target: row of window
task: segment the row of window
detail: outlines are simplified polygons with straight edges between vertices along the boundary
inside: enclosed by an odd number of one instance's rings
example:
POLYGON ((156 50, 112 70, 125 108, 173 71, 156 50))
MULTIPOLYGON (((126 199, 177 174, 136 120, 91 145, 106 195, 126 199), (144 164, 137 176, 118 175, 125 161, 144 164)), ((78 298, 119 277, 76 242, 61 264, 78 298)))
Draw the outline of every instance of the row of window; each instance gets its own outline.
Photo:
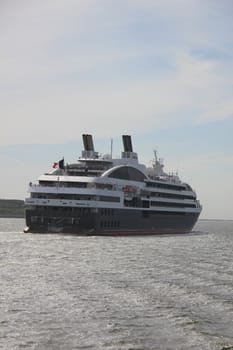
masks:
POLYGON ((151 206, 169 207, 178 207, 183 208, 187 207, 192 208, 196 208, 196 204, 191 204, 179 203, 163 202, 159 202, 151 201, 151 206))
POLYGON ((103 228, 119 228, 120 226, 120 221, 101 221, 100 223, 100 227, 103 228))
POLYGON ((113 216, 115 214, 114 209, 108 208, 101 208, 100 211, 101 216, 113 216))
MULTIPOLYGON (((79 188, 85 188, 93 186, 98 189, 106 189, 111 190, 113 189, 113 185, 109 184, 93 183, 79 182, 75 182, 53 181, 46 181, 43 180, 39 181, 40 186, 41 185, 51 187, 56 187, 79 188)), ((135 169, 128 167, 124 167, 114 171, 114 172, 108 176, 114 178, 118 178, 127 180, 142 181, 143 183, 144 179, 143 174, 139 171, 135 169), (118 172, 125 172, 126 174, 130 173, 133 169, 134 176, 129 175, 127 176, 118 177, 118 172), (127 171, 124 169, 127 168, 127 171)), ((158 188, 165 189, 175 190, 178 191, 184 190, 187 188, 184 186, 164 183, 148 182, 147 180, 146 185, 148 187, 158 188)), ((156 193, 152 192, 151 195, 156 195, 156 193)), ((190 186, 188 186, 190 191, 192 190, 190 186)), ((185 197, 188 198, 188 196, 185 197)))
MULTIPOLYGON (((115 214, 115 210, 111 208, 88 208, 84 207, 56 206, 38 206, 37 209, 41 211, 52 211, 73 212, 80 214, 97 213, 99 209, 101 217, 102 216, 114 216, 115 214)), ((162 202, 154 201, 148 202, 150 201, 144 201, 141 203, 135 203, 127 201, 125 201, 125 206, 128 207, 142 207, 146 208, 153 207, 164 207, 195 208, 197 207, 195 203, 192 204, 188 203, 184 203, 162 202)), ((34 210, 35 207, 30 208, 34 210)))
POLYGON ((111 208, 102 208, 98 209, 98 208, 74 207, 69 207, 49 206, 41 206, 33 207, 33 205, 30 209, 34 210, 36 209, 41 212, 66 212, 71 212, 75 214, 75 215, 88 214, 93 213, 95 214, 99 212, 101 216, 114 216, 115 214, 115 210, 111 208))
POLYGON ((96 183, 88 182, 72 182, 58 181, 60 180, 54 181, 46 181, 42 180, 38 182, 41 186, 52 187, 56 187, 81 188, 95 187, 97 189, 104 189, 111 190, 113 189, 113 185, 111 184, 96 183))
POLYGON ((57 217, 46 217, 46 218, 42 216, 31 216, 31 222, 38 223, 54 224, 55 225, 60 223, 60 224, 62 223, 63 225, 66 224, 72 225, 79 224, 79 219, 70 217, 63 218, 57 217))
POLYGON ((96 183, 95 184, 96 189, 103 189, 112 190, 113 189, 113 185, 110 184, 96 183))
POLYGON ((144 181, 146 178, 145 174, 142 173, 142 172, 135 168, 130 166, 123 166, 121 167, 116 169, 111 172, 108 177, 110 178, 114 178, 124 180, 128 180, 140 182, 144 182, 144 181))
POLYGON ((185 187, 180 185, 176 185, 164 183, 148 182, 146 182, 146 186, 148 187, 168 189, 173 190, 177 190, 179 191, 187 189, 185 187))
POLYGON ((160 197, 164 198, 179 199, 189 199, 194 200, 196 199, 195 196, 185 195, 181 194, 183 195, 175 194, 165 193, 151 192, 150 195, 152 197, 160 197))
POLYGON ((197 214, 191 213, 182 212, 168 211, 142 211, 142 216, 146 218, 150 217, 151 216, 174 216, 178 215, 179 216, 184 216, 188 215, 193 216, 197 214))
POLYGON ((48 193, 31 193, 31 198, 50 199, 56 199, 63 200, 61 199, 68 200, 95 200, 111 202, 120 202, 120 197, 106 196, 85 195, 75 194, 68 194, 48 193))
MULTIPOLYGON (((120 197, 106 196, 85 195, 70 194, 66 194, 46 193, 31 193, 31 198, 50 199, 58 199, 63 200, 61 199, 68 200, 96 200, 110 202, 114 202, 119 203, 120 201, 120 197)), ((192 196, 177 195, 169 194, 165 193, 151 192, 151 197, 169 198, 174 199, 190 199, 195 200, 196 198, 192 196)))
POLYGON ((113 189, 113 185, 111 184, 97 183, 87 182, 89 183, 83 182, 73 182, 55 181, 46 181, 42 180, 44 181, 39 181, 39 183, 41 186, 52 187, 58 187, 77 188, 89 188, 94 187, 97 189, 104 189, 111 190, 113 189))
POLYGON ((69 182, 59 181, 59 179, 56 181, 49 181, 41 180, 40 179, 39 184, 43 186, 54 187, 72 187, 81 188, 85 188, 87 187, 87 183, 85 182, 69 182))
POLYGON ((54 213, 61 212, 67 212, 67 213, 71 212, 78 215, 83 214, 88 214, 93 213, 97 210, 95 208, 77 207, 79 208, 73 207, 68 206, 70 207, 61 206, 63 207, 55 206, 41 206, 33 207, 33 206, 29 209, 35 210, 35 209, 41 212, 56 212, 54 213))
POLYGON ((124 201, 124 206, 127 207, 140 207, 147 208, 155 206, 164 207, 171 207, 190 208, 195 208, 197 207, 196 203, 191 204, 189 203, 185 203, 167 202, 151 201, 147 200, 149 201, 136 202, 138 201, 124 201))

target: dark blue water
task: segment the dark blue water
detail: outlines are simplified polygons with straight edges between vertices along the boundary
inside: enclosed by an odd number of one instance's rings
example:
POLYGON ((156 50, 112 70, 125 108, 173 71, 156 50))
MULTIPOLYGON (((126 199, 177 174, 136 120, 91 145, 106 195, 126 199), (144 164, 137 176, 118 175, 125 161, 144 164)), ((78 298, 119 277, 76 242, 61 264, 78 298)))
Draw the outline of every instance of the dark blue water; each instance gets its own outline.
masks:
POLYGON ((0 219, 0 349, 62 349, 161 350, 171 350, 190 349, 201 350, 230 349, 233 343, 233 221, 199 221, 193 233, 188 235, 170 235, 151 237, 82 237, 55 235, 23 234, 24 221, 20 219, 0 219))

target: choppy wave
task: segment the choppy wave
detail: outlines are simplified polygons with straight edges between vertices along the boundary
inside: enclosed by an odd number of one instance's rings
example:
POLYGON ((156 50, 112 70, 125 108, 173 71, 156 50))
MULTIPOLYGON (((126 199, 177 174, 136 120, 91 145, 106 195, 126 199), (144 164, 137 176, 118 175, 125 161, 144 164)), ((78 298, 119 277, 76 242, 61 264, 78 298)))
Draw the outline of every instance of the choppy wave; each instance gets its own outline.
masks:
POLYGON ((233 255, 233 222, 224 222, 200 221, 192 234, 149 237, 78 237, 53 234, 49 235, 34 235, 22 233, 24 222, 20 220, 0 220, 0 260, 1 282, 0 317, 0 349, 95 349, 124 350, 228 350, 233 349, 233 255))

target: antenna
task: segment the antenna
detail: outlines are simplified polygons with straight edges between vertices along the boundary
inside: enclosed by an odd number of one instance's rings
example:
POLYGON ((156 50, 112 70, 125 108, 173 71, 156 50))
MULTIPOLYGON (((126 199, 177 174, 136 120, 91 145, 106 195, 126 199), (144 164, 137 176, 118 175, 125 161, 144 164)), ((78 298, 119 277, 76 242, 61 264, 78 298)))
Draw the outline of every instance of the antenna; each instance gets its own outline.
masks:
POLYGON ((113 138, 111 138, 111 150, 110 155, 111 153, 111 158, 112 160, 113 150, 113 138))

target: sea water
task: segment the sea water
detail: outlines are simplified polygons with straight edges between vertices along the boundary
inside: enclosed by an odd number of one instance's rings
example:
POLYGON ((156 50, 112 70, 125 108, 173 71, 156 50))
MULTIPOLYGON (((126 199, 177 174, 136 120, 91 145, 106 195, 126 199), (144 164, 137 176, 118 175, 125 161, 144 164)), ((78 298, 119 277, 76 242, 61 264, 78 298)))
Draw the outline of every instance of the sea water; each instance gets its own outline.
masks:
POLYGON ((125 237, 84 237, 54 234, 23 234, 24 219, 0 219, 0 349, 65 349, 154 350, 204 350, 233 349, 233 221, 199 221, 191 234, 125 237))

